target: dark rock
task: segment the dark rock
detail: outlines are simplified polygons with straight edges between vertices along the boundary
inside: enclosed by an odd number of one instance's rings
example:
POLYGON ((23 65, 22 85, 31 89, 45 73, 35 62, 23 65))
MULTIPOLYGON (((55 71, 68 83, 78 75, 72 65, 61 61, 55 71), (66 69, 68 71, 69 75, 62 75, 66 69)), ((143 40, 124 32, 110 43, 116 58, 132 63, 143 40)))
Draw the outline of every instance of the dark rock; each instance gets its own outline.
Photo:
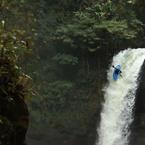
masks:
POLYGON ((136 100, 134 112, 134 122, 133 122, 131 130, 130 145, 145 145, 145 73, 144 75, 145 69, 145 61, 144 63, 141 70, 139 78, 139 84, 136 95, 136 100))

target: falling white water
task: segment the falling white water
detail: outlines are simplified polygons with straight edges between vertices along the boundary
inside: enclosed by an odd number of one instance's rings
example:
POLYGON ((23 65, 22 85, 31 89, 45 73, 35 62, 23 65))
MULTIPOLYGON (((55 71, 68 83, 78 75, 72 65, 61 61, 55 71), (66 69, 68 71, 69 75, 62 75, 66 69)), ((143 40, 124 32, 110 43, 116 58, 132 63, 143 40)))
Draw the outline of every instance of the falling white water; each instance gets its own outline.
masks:
POLYGON ((116 65, 120 64, 122 67, 122 77, 121 77, 116 81, 112 80, 113 68, 110 66, 108 73, 108 84, 104 89, 104 98, 105 100, 101 114, 101 119, 100 126, 98 129, 98 133, 99 137, 98 141, 95 145, 127 145, 128 143, 128 138, 130 134, 130 132, 129 127, 133 120, 132 113, 133 108, 135 103, 135 94, 137 89, 138 83, 138 77, 140 70, 145 58, 145 49, 138 48, 140 49, 128 49, 120 52, 120 53, 113 57, 113 60, 112 65, 116 65))

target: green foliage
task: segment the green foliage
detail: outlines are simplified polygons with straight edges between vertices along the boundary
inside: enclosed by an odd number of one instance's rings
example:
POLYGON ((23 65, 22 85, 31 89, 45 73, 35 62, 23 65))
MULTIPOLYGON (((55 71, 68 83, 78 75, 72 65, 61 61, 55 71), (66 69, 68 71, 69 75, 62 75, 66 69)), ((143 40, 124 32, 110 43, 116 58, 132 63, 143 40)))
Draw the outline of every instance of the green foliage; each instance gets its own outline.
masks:
MULTIPOLYGON (((89 116, 91 117, 93 112, 92 110, 93 108, 88 106, 88 97, 85 96, 85 91, 81 93, 81 89, 79 93, 83 96, 75 96, 78 95, 74 93, 74 90, 76 90, 76 84, 73 83, 69 81, 57 81, 49 83, 45 86, 41 86, 41 96, 37 95, 36 96, 32 98, 31 106, 32 114, 33 128, 37 128, 39 126, 35 126, 35 123, 40 124, 39 127, 43 128, 40 123, 42 120, 45 125, 46 123, 45 128, 47 125, 48 129, 47 132, 50 129, 55 129, 59 132, 67 135, 70 134, 73 136, 85 134, 88 130, 90 121, 89 116), (90 109, 92 111, 87 111, 90 109)), ((92 102, 89 102, 89 103, 91 107, 92 102)), ((45 130, 46 129, 42 130, 45 131, 45 130)))
POLYGON ((132 39, 137 37, 135 36, 137 36, 140 31, 141 33, 142 28, 138 26, 140 25, 141 26, 141 23, 140 23, 138 25, 137 21, 135 22, 134 20, 134 25, 132 25, 133 21, 129 26, 128 24, 125 20, 123 21, 124 20, 120 21, 113 20, 109 21, 104 21, 98 25, 97 24, 95 25, 94 26, 95 29, 106 29, 108 33, 109 31, 110 35, 113 35, 112 40, 114 36, 115 37, 119 39, 132 39))
POLYGON ((35 15, 34 12, 36 10, 37 4, 40 2, 38 1, 34 7, 30 7, 33 3, 33 1, 24 0, 20 1, 19 0, 11 1, 7 0, 3 1, 3 0, 1 2, 1 6, 0 25, 0 38, 1 36, 0 48, 4 47, 4 49, 14 49, 11 51, 15 51, 18 55, 18 53, 22 60, 23 57, 31 53, 31 48, 35 47, 34 46, 33 44, 37 37, 36 28, 36 26, 37 20, 35 15))
POLYGON ((76 16, 81 19, 84 18, 88 17, 92 17, 96 20, 100 21, 106 19, 111 19, 115 14, 114 6, 112 1, 109 0, 105 2, 99 1, 95 3, 91 6, 86 8, 85 10, 81 12, 81 10, 79 13, 79 11, 75 13, 75 17, 76 16))
MULTIPOLYGON (((47 101, 51 104, 50 100, 51 101, 52 100, 56 101, 57 99, 57 104, 56 102, 52 102, 55 103, 52 105, 56 105, 58 104, 62 105, 66 103, 62 102, 66 100, 69 98, 69 93, 71 93, 73 88, 73 84, 71 82, 65 81, 57 81, 49 83, 45 82, 47 83, 47 87, 46 85, 45 88, 41 88, 41 93, 46 100, 47 103, 47 101)), ((39 89, 39 88, 40 87, 36 88, 39 89)), ((50 108, 51 110, 51 107, 50 108)))
POLYGON ((22 114, 23 114, 22 110, 28 111, 25 103, 24 100, 27 96, 29 92, 29 87, 30 77, 24 74, 20 67, 19 68, 18 63, 23 60, 24 56, 25 56, 31 52, 31 43, 34 37, 33 32, 31 29, 34 23, 34 17, 30 14, 32 14, 32 12, 29 8, 29 12, 24 10, 28 10, 27 0, 17 1, 18 0, 13 1, 5 0, 6 1, 1 0, 0 3, 0 12, 1 10, 0 17, 0 114, 0 144, 15 144, 18 139, 17 137, 16 139, 17 129, 15 128, 20 128, 23 130, 27 129, 28 126, 23 125, 23 123, 19 122, 22 114), (26 26, 26 22, 28 25, 30 26, 26 26), (31 32, 31 37, 30 35, 31 32), (25 105, 25 110, 24 108, 25 105))
POLYGON ((95 50, 98 48, 103 47, 102 44, 105 45, 104 42, 109 44, 112 44, 115 38, 118 41, 127 39, 126 40, 130 39, 131 40, 136 38, 141 31, 142 33, 142 23, 138 20, 137 20, 130 7, 129 11, 131 18, 126 17, 126 14, 121 13, 116 7, 120 6, 123 12, 127 8, 126 3, 119 5, 120 3, 115 4, 111 1, 107 1, 107 3, 97 2, 92 6, 85 9, 87 10, 76 12, 71 22, 60 26, 56 32, 56 38, 53 38, 54 41, 62 42, 62 44, 66 44, 71 47, 78 48, 83 47, 81 48, 86 48, 90 50, 95 50))
POLYGON ((16 62, 15 57, 12 55, 17 56, 14 52, 13 54, 9 53, 6 53, 6 50, 5 53, 0 58, 0 103, 1 101, 0 106, 1 113, 0 120, 0 128, 1 128, 0 132, 0 136, 2 144, 10 144, 12 143, 12 139, 14 140, 16 139, 14 134, 16 134, 17 130, 16 131, 16 126, 20 126, 18 120, 20 116, 23 112, 19 112, 20 108, 24 109, 21 102, 21 106, 18 102, 18 100, 25 101, 23 100, 28 94, 29 87, 28 83, 30 79, 31 78, 26 75, 25 75, 17 65, 16 62))
POLYGON ((57 63, 58 61, 58 64, 62 64, 63 65, 67 64, 74 65, 78 64, 78 58, 76 57, 71 56, 73 55, 63 54, 57 53, 59 54, 55 54, 57 55, 53 57, 53 61, 54 59, 57 63))
MULTIPOLYGON (((12 31, 6 31, 4 25, 0 30, 0 40, 1 38, 0 44, 1 56, 12 57, 13 57, 13 60, 17 59, 16 58, 16 53, 18 58, 18 56, 22 56, 22 54, 27 53, 30 51, 30 48, 27 47, 27 42, 24 40, 23 35, 25 35, 25 31, 17 29, 13 29, 12 31)), ((5 23, 5 21, 1 21, 4 23, 5 23)))

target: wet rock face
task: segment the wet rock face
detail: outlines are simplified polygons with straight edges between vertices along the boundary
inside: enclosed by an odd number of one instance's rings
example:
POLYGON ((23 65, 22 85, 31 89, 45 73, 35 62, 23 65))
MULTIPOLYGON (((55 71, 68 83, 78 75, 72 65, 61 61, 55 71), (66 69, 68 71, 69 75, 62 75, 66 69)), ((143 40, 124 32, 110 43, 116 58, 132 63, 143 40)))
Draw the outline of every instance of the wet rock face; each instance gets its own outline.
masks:
POLYGON ((143 65, 144 66, 142 66, 139 78, 139 82, 140 81, 136 95, 136 98, 135 111, 136 116, 138 113, 145 113, 145 61, 143 65))
POLYGON ((132 129, 130 145, 145 145, 145 72, 144 74, 145 70, 145 61, 144 63, 141 70, 139 79, 140 81, 136 95, 136 100, 134 112, 134 121, 132 125, 132 129))

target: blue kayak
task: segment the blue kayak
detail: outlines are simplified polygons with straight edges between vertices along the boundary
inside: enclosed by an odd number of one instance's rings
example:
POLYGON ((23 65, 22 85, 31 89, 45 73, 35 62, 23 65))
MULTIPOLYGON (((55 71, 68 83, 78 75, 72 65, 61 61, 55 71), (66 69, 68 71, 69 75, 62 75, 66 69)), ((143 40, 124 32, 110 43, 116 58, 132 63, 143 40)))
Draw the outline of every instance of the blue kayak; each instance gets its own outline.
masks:
POLYGON ((116 65, 118 66, 114 67, 113 78, 115 81, 118 80, 121 72, 121 65, 116 65))

